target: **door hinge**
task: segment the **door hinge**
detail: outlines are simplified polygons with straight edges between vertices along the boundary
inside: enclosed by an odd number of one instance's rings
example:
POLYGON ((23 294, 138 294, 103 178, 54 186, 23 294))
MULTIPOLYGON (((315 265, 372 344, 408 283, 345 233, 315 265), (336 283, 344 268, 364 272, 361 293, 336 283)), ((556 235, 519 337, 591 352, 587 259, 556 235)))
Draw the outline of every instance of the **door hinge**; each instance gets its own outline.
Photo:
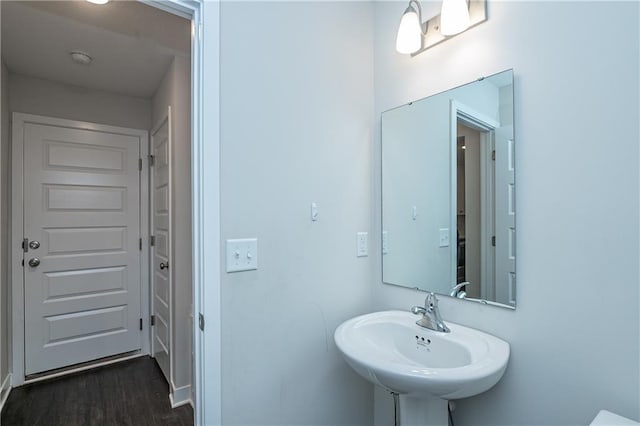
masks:
POLYGON ((143 244, 142 238, 139 238, 139 249, 141 252, 142 248, 142 244, 143 244))
POLYGON ((21 264, 22 267, 24 267, 24 259, 22 259, 21 264))
POLYGON ((150 246, 155 246, 155 236, 151 235, 150 238, 150 246))
POLYGON ((201 331, 204 331, 205 324, 205 320, 203 314, 201 313, 199 313, 199 327, 201 331))
POLYGON ((149 167, 155 166, 154 165, 154 157, 153 155, 149 155, 148 157, 149 163, 149 167))
POLYGON ((150 320, 150 325, 153 326, 155 325, 155 315, 151 315, 150 320))
POLYGON ((141 317, 139 320, 139 329, 142 330, 143 330, 143 320, 141 317))
POLYGON ((491 243, 494 248, 496 245, 496 238, 497 237, 493 236, 491 238, 491 243))
POLYGON ((142 171, 142 158, 139 158, 139 171, 142 171))
POLYGON ((29 246, 29 242, 28 238, 24 238, 22 242, 22 249, 24 253, 28 252, 29 246))
POLYGON ((496 155, 496 151, 494 150, 492 150, 491 157, 491 158, 494 162, 496 158, 495 159, 496 155))

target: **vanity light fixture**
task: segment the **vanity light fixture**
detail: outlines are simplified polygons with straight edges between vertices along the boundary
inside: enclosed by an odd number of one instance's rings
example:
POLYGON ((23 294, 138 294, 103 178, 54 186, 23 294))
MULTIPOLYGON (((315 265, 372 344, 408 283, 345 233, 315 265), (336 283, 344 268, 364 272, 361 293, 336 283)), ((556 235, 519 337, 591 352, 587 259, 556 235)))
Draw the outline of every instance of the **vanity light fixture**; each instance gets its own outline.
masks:
POLYGON ((399 53, 408 54, 414 56, 435 45, 478 24, 487 20, 486 5, 486 0, 443 0, 441 14, 433 17, 425 22, 422 22, 422 13, 419 0, 410 0, 409 5, 402 16, 396 39, 396 49, 399 53))

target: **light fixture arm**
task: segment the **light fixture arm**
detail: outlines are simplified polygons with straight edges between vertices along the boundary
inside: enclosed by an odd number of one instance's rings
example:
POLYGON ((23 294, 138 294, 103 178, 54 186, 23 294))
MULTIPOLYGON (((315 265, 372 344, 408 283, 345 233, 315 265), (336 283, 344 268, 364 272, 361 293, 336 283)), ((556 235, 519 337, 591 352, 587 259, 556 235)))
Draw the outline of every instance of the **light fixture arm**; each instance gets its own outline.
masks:
POLYGON ((407 10, 407 12, 413 3, 417 6, 418 17, 420 26, 420 30, 423 36, 426 36, 427 32, 427 28, 426 25, 423 25, 422 12, 421 6, 418 0, 410 0, 409 3, 407 10), (424 26, 424 31, 423 29, 424 26))

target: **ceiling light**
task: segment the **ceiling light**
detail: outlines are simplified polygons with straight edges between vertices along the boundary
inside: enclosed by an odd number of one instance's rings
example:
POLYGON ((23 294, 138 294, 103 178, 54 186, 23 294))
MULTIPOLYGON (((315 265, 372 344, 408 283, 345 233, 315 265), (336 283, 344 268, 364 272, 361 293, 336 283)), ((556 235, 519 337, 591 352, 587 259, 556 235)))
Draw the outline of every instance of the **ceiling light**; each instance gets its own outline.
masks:
POLYGON ((109 0, 86 0, 86 1, 94 4, 103 5, 109 2, 109 0))
POLYGON ((85 65, 89 65, 92 62, 93 58, 88 54, 84 52, 80 51, 71 51, 70 55, 73 61, 79 64, 85 65))

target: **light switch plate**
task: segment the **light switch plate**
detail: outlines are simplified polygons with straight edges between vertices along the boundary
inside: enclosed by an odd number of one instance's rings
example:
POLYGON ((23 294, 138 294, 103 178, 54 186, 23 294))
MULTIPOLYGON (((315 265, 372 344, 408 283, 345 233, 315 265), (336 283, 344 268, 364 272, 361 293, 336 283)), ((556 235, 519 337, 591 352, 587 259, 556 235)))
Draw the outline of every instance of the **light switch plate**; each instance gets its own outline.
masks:
POLYGON ((237 272, 242 271, 257 270, 258 266, 258 257, 257 240, 255 237, 250 239, 232 239, 226 240, 226 272, 237 272))
POLYGON ((358 232, 357 235, 357 257, 364 257, 368 256, 368 233, 366 232, 358 232))
POLYGON ((439 229, 439 247, 448 247, 450 244, 450 235, 449 237, 450 232, 449 228, 441 228, 443 229, 439 229))

